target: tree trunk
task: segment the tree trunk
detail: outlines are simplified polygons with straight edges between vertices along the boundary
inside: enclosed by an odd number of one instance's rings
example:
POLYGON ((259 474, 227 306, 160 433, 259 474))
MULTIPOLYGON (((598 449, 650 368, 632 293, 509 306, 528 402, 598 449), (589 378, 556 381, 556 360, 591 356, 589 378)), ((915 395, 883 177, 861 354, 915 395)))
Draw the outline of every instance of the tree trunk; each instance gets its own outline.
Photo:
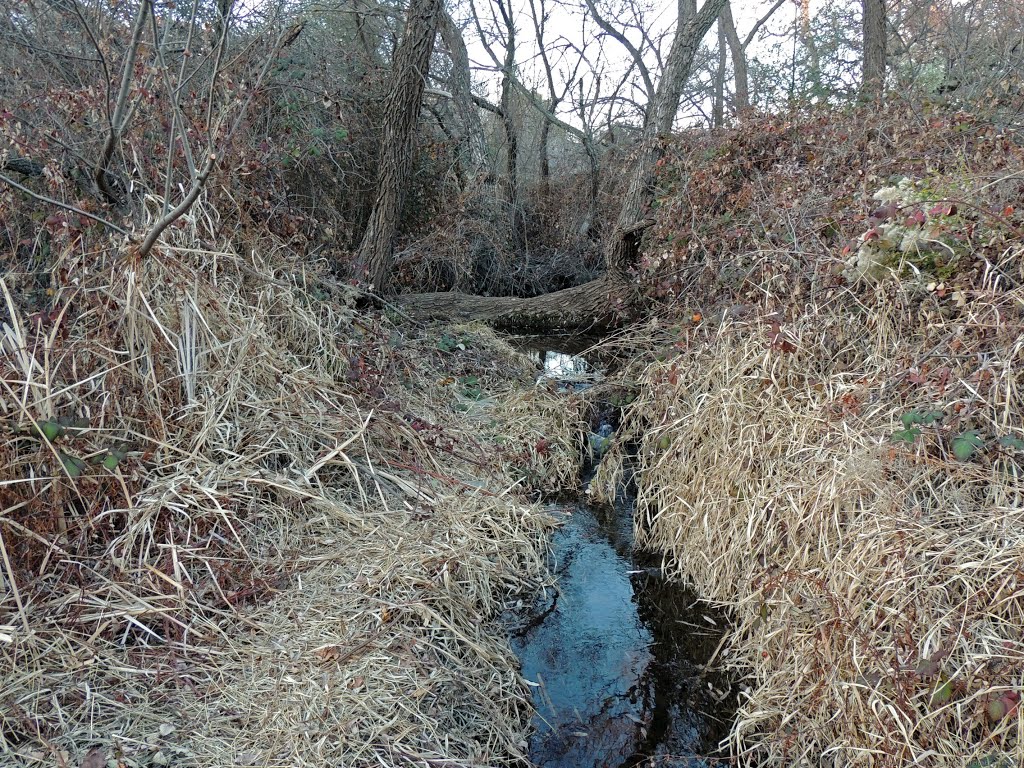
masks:
POLYGON ((886 0, 863 0, 863 65, 862 94, 865 99, 877 99, 881 94, 885 78, 886 60, 886 0))
POLYGON ((631 174, 630 184, 622 204, 615 228, 605 248, 605 263, 608 272, 622 274, 637 262, 643 231, 654 222, 647 218, 649 206, 653 202, 656 165, 663 155, 662 135, 670 134, 683 89, 690 75, 694 58, 701 41, 719 14, 726 0, 705 0, 704 4, 688 24, 681 20, 677 28, 651 110, 653 117, 645 126, 631 174))
POLYGON ((417 320, 478 320, 501 330, 537 331, 542 330, 572 330, 582 332, 599 332, 615 327, 630 319, 639 303, 635 285, 617 275, 610 275, 570 288, 531 298, 501 297, 484 297, 452 292, 408 295, 399 298, 403 310, 417 320))
POLYGON ((403 36, 395 54, 390 88, 385 103, 383 130, 375 202, 354 264, 355 276, 369 284, 372 289, 382 292, 393 261, 393 244, 411 170, 413 133, 420 111, 426 76, 443 5, 441 0, 410 0, 403 36))
POLYGON ((463 128, 462 142, 464 146, 462 161, 463 174, 469 184, 476 182, 487 173, 487 148, 478 108, 473 101, 471 75, 468 54, 461 31, 447 12, 442 11, 439 31, 446 47, 451 61, 450 87, 454 104, 463 128))
POLYGON ((507 22, 507 32, 506 47, 501 88, 500 104, 502 112, 502 123, 506 146, 505 203, 508 209, 513 232, 513 246, 518 247, 522 245, 523 231, 519 201, 518 162, 518 132, 515 124, 514 107, 512 101, 515 87, 513 68, 515 64, 515 29, 510 17, 507 22))
POLYGON ((734 103, 737 120, 742 120, 750 108, 748 76, 748 71, 745 47, 740 41, 731 10, 731 3, 726 3, 721 12, 720 21, 724 27, 724 31, 729 48, 734 70, 734 103))
MULTIPOLYGON (((539 141, 539 167, 541 187, 541 195, 544 202, 546 204, 550 195, 550 169, 549 148, 550 122, 545 119, 542 123, 539 141)), ((548 109, 552 111, 558 106, 553 99, 549 102, 548 109)))
POLYGON ((580 236, 590 236, 594 230, 598 212, 598 198, 600 187, 600 170, 598 154, 592 138, 589 136, 583 143, 588 160, 588 192, 586 214, 579 228, 580 236))
MULTIPOLYGON (((725 108, 725 81, 727 57, 727 43, 723 20, 720 14, 717 24, 718 59, 714 78, 713 123, 714 128, 720 128, 724 126, 725 108)), ((727 2, 724 8, 728 8, 727 2)))

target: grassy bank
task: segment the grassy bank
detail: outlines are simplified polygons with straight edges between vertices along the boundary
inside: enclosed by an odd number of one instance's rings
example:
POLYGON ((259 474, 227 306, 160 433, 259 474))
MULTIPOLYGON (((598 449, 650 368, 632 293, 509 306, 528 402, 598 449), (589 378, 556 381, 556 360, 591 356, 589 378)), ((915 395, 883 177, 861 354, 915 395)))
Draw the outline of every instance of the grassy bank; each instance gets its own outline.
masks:
POLYGON ((14 264, 2 277, 4 308, 0 397, 5 435, 0 453, 0 751, 5 765, 254 765, 507 764, 523 752, 528 695, 495 618, 500 608, 545 579, 546 519, 522 492, 577 476, 577 403, 534 386, 535 365, 481 327, 430 329, 396 325, 384 315, 355 314, 347 291, 313 266, 279 250, 241 255, 228 246, 213 251, 183 229, 172 244, 143 261, 116 249, 67 248, 44 289, 28 265, 14 264))
POLYGON ((1020 190, 1021 150, 1013 136, 968 118, 933 117, 949 130, 928 136, 925 155, 913 120, 852 115, 839 142, 835 121, 799 120, 760 133, 728 133, 701 147, 681 150, 665 178, 720 178, 719 194, 732 200, 728 217, 698 203, 713 187, 667 188, 660 225, 667 252, 653 269, 664 276, 662 296, 673 295, 666 316, 609 347, 621 364, 619 383, 636 397, 624 412, 624 429, 598 477, 607 493, 621 473, 624 445, 638 443, 638 524, 645 545, 665 553, 667 566, 709 599, 729 607, 735 620, 724 659, 745 682, 729 749, 744 765, 1005 766, 1024 764, 1024 724, 1019 705, 1024 685, 1024 484, 1024 253, 1014 201, 1020 190), (688 227, 667 212, 683 209, 711 211, 688 227), (859 162, 862 170, 857 191, 842 170, 859 162), (890 138, 858 148, 857 137, 890 138))

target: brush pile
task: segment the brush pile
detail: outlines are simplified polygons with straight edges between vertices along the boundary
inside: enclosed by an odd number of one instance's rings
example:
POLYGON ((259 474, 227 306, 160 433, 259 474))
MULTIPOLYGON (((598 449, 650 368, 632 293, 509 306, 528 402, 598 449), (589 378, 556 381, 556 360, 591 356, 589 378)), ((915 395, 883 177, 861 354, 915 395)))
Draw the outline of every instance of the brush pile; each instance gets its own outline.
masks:
POLYGON ((884 207, 911 188, 914 199, 868 216, 827 197, 814 198, 824 211, 806 213, 822 176, 803 181, 781 158, 823 141, 813 120, 787 128, 794 138, 747 178, 747 204, 738 206, 732 219, 771 214, 772 224, 736 234, 747 244, 740 252, 719 252, 691 272, 690 306, 618 343, 621 360, 629 349, 644 349, 619 374, 635 398, 625 411, 618 443, 606 458, 594 488, 608 494, 622 475, 625 444, 637 442, 637 524, 643 545, 665 553, 666 565, 708 599, 729 607, 735 620, 725 658, 745 683, 728 750, 744 765, 920 766, 1014 766, 1024 764, 1024 564, 1024 249, 1017 234, 1020 217, 1004 196, 1020 193, 1021 150, 1009 140, 993 171, 989 156, 965 156, 977 173, 952 173, 963 140, 951 145, 928 183, 884 184, 881 196, 864 195, 865 206, 884 207), (775 226, 787 219, 795 241, 815 246, 783 253, 775 226), (905 238, 885 238, 892 220, 905 230, 930 232, 904 249, 905 238), (849 237, 822 235, 822 222, 851 222, 849 237), (869 275, 856 268, 867 244, 879 270, 869 275), (725 286, 728 261, 753 268, 725 286), (776 207, 788 180, 793 214, 776 207))
POLYGON ((544 389, 509 394, 533 383, 535 364, 481 329, 399 329, 385 317, 354 313, 348 289, 328 279, 326 269, 269 246, 244 256, 227 246, 213 250, 198 207, 186 225, 170 231, 167 245, 144 260, 116 247, 65 247, 42 290, 29 264, 15 264, 1 277, 0 404, 0 750, 4 765, 93 765, 252 765, 507 764, 521 756, 529 714, 528 694, 494 619, 501 608, 546 578, 546 516, 517 493, 526 479, 537 488, 568 477, 578 458, 579 410, 544 389))

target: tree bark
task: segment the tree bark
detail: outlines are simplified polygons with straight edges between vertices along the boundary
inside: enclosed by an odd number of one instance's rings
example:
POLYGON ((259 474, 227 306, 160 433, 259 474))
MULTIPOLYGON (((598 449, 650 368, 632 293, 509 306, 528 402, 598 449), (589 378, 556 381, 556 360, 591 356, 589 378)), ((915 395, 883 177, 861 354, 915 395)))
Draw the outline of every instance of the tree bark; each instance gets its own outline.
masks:
POLYGON ((886 0, 863 0, 863 75, 861 92, 865 99, 877 99, 881 94, 885 78, 886 60, 886 0))
POLYGON ((663 136, 670 134, 683 89, 691 73, 694 58, 701 41, 719 14, 726 0, 705 0, 704 4, 688 23, 680 19, 650 113, 654 119, 648 120, 641 137, 640 146, 631 173, 630 184, 622 204, 615 228, 605 248, 605 263, 607 272, 622 274, 638 260, 642 233, 654 222, 648 218, 648 209, 653 201, 656 164, 663 156, 663 136))
POLYGON ((375 202, 354 264, 355 276, 379 292, 383 291, 393 258, 393 243, 407 188, 407 180, 411 172, 413 131, 418 119, 431 55, 443 5, 441 0, 410 0, 403 36, 395 53, 391 83, 385 102, 385 122, 383 128, 375 202))
POLYGON ((506 146, 505 202, 508 208, 512 225, 513 245, 517 247, 522 246, 522 212, 519 206, 518 151, 518 133, 514 115, 513 98, 515 73, 514 73, 516 49, 514 21, 511 14, 511 8, 499 0, 498 6, 506 26, 506 44, 502 70, 500 105, 502 112, 502 122, 506 146))
MULTIPOLYGON (((725 80, 727 60, 727 42, 723 18, 720 14, 717 23, 718 60, 714 80, 713 127, 720 128, 724 126, 725 110, 725 80)), ((727 2, 723 9, 723 13, 729 7, 727 2)))
POLYGON ((484 297, 452 292, 408 295, 399 298, 403 310, 416 320, 475 320, 487 323, 500 330, 534 331, 541 330, 573 330, 581 332, 597 332, 616 327, 632 317, 639 302, 635 285, 617 275, 609 275, 578 286, 531 298, 501 297, 484 297))
POLYGON ((737 119, 742 120, 750 108, 747 59, 745 46, 741 43, 732 14, 730 3, 726 3, 722 10, 720 19, 729 48, 734 70, 734 106, 737 119))
POLYGON ((477 105, 473 102, 471 75, 467 49, 461 31, 447 12, 443 10, 440 21, 440 35, 448 51, 451 63, 450 87, 454 104, 460 120, 463 125, 463 137, 464 151, 462 161, 463 174, 469 184, 476 182, 487 173, 487 152, 486 143, 477 105))

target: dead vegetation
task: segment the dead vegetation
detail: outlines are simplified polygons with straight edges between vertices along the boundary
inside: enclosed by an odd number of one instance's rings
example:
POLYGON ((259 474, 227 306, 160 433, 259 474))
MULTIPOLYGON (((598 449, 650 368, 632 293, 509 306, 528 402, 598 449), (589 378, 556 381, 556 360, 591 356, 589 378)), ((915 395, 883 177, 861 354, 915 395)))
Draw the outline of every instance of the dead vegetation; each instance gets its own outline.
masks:
POLYGON ((200 245, 212 239, 200 205, 188 225, 170 230, 171 241, 144 260, 116 248, 63 247, 46 290, 34 288, 35 273, 10 268, 4 276, 0 405, 5 435, 0 454, 0 745, 6 765, 80 765, 89 751, 123 765, 258 765, 505 764, 520 756, 529 713, 524 687, 494 619, 502 605, 546 578, 544 531, 550 522, 520 491, 566 482, 578 467, 579 409, 533 383, 534 364, 482 328, 400 329, 383 316, 357 315, 349 306, 349 290, 331 281, 323 268, 271 247, 242 254, 200 245))
MULTIPOLYGON (((626 445, 637 442, 638 526, 644 545, 665 553, 666 565, 735 617, 725 658, 746 686, 727 748, 743 765, 1008 766, 1024 763, 1024 643, 1019 630, 1024 618, 1024 378, 1024 274, 1019 229, 1020 148, 970 118, 958 118, 965 127, 928 162, 928 191, 893 215, 872 210, 888 203, 870 194, 896 180, 872 169, 891 166, 914 146, 879 152, 867 170, 878 186, 861 196, 847 196, 838 144, 803 177, 786 159, 825 145, 833 124, 797 121, 769 140, 777 149, 754 171, 743 154, 721 156, 747 171, 732 193, 746 197, 727 219, 689 234, 676 264, 694 289, 673 314, 611 344, 608 353, 622 362, 617 384, 634 398, 624 412, 624 426, 594 485, 606 495, 622 475, 626 445), (866 244, 881 251, 879 272, 850 283, 843 270, 866 244), (942 246, 902 248, 906 240, 885 244, 888 222, 928 234, 942 246), (827 196, 826 163, 836 163, 835 196, 827 196), (787 221, 796 250, 776 243, 787 221), (740 251, 711 252, 712 243, 744 244, 740 251), (745 273, 725 281, 727 267, 746 264, 745 273), (707 258, 690 261, 691 251, 707 246, 707 258), (994 155, 970 149, 980 138, 994 155), (826 236, 821 222, 832 222, 836 231, 826 236), (749 217, 763 226, 737 226, 749 217)), ((686 189, 664 209, 686 208, 686 189)), ((872 121, 859 117, 847 124, 852 132, 872 121)), ((669 275, 672 256, 657 268, 669 275)))

